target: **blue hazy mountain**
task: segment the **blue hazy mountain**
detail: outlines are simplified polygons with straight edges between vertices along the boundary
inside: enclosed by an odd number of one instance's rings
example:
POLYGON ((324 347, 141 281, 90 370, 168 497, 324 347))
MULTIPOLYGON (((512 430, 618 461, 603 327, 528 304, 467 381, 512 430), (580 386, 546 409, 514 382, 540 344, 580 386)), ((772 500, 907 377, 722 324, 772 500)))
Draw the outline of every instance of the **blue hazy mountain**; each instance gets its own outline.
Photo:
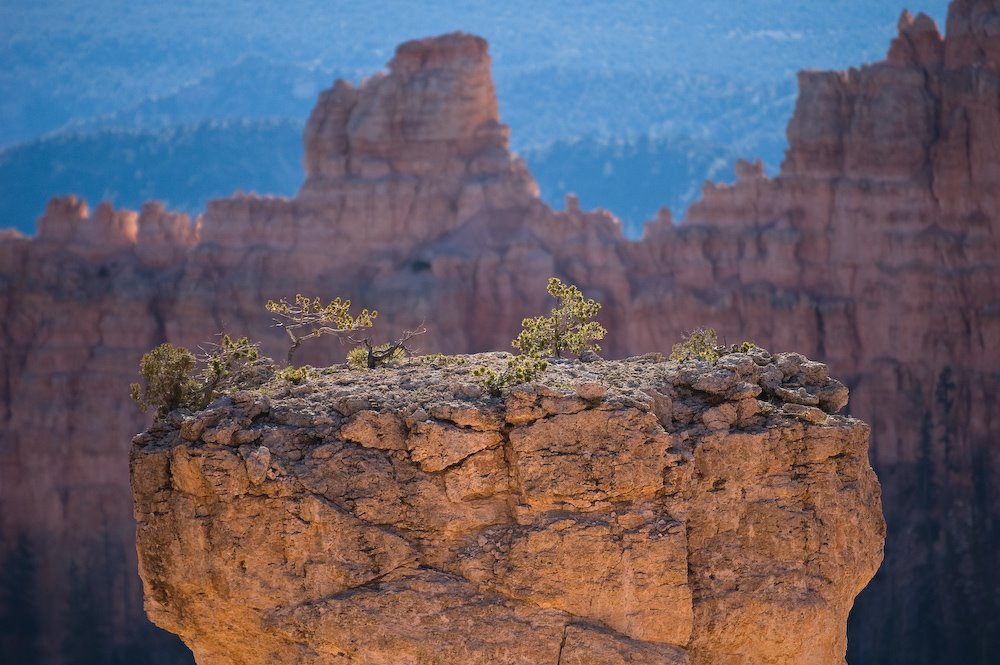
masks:
MULTIPOLYGON (((134 206, 133 193, 199 209, 207 192, 226 194, 237 189, 292 193, 284 172, 273 177, 226 166, 226 154, 237 131, 248 154, 269 154, 297 168, 301 147, 273 128, 302 126, 318 92, 339 76, 357 81, 383 67, 401 40, 456 30, 478 33, 490 40, 502 117, 512 128, 512 147, 528 156, 547 200, 560 203, 559 181, 582 194, 584 204, 609 208, 631 222, 627 193, 590 202, 608 188, 586 193, 582 187, 606 180, 596 172, 570 177, 544 169, 562 168, 558 156, 589 145, 579 168, 605 169, 601 146, 636 145, 635 164, 673 159, 665 155, 694 154, 698 164, 712 164, 720 154, 762 158, 772 173, 779 165, 785 143, 783 130, 794 105, 797 69, 841 68, 883 58, 902 7, 897 0, 835 0, 823 3, 764 0, 636 0, 614 3, 575 0, 421 3, 419 12, 406 0, 268 2, 207 0, 160 3, 134 1, 4 0, 0 8, 0 226, 13 225, 29 232, 48 195, 72 191, 89 197, 105 192, 116 204, 134 206), (199 164, 206 187, 180 194, 189 181, 180 176, 199 164), (130 153, 160 160, 189 160, 172 165, 117 161, 117 155, 130 153), (169 140, 183 142, 171 151, 169 140)), ((664 178, 692 178, 662 185, 663 192, 698 191, 705 167, 660 170, 664 178)), ((908 8, 943 20, 948 0, 920 0, 908 8)), ((654 189, 632 190, 638 200, 654 189)), ((682 205, 670 194, 661 204, 682 205)))
POLYGON ((240 120, 248 118, 284 118, 302 121, 308 116, 320 92, 338 78, 351 78, 353 74, 313 65, 302 65, 250 55, 166 94, 145 98, 129 106, 108 114, 74 119, 56 133, 72 130, 78 133, 105 128, 156 129, 183 124, 198 124, 206 120, 240 120))
POLYGON ((706 180, 729 180, 733 178, 734 156, 721 147, 689 139, 657 139, 644 136, 637 139, 608 141, 591 138, 557 142, 542 149, 528 151, 523 154, 548 202, 557 210, 563 207, 566 194, 577 193, 582 209, 604 208, 612 211, 622 219, 626 236, 640 238, 645 222, 651 220, 661 207, 668 207, 679 216, 700 194, 700 184, 706 180))
POLYGON ((0 153, 0 186, 16 195, 0 197, 0 219, 31 221, 17 228, 29 231, 51 195, 78 194, 94 205, 105 200, 137 210, 145 200, 163 200, 170 209, 197 214, 204 209, 206 200, 230 195, 237 189, 248 192, 293 194, 302 182, 300 122, 292 120, 216 121, 151 130, 108 129, 85 134, 63 133, 24 143, 0 153))
MULTIPOLYGON (((35 137, 75 119, 118 112, 149 98, 161 97, 249 56, 302 65, 320 66, 365 75, 384 66, 397 42, 459 29, 489 38, 498 79, 538 69, 575 67, 596 72, 650 70, 696 74, 727 74, 741 81, 767 81, 792 77, 797 69, 842 67, 881 58, 902 8, 900 0, 835 0, 821 3, 780 0, 633 0, 614 3, 573 0, 421 3, 418 12, 408 0, 266 2, 262 0, 181 0, 170 2, 95 0, 85 3, 66 0, 6 0, 0 6, 0 116, 0 145, 35 137)), ((947 0, 918 0, 908 9, 926 11, 939 20, 944 16, 947 0)))

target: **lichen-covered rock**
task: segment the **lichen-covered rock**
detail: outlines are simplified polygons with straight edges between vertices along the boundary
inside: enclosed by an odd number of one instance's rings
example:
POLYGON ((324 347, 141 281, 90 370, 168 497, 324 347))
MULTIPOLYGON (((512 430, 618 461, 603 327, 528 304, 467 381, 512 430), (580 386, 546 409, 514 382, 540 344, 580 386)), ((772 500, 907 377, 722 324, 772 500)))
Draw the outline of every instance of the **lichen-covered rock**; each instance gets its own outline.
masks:
MULTIPOLYGON (((723 358, 718 366, 637 360, 553 363, 536 385, 518 387, 502 397, 469 396, 469 365, 438 368, 417 362, 376 370, 335 369, 294 388, 278 379, 260 389, 268 407, 242 393, 195 414, 173 414, 134 442, 131 462, 140 565, 149 617, 186 641, 201 664, 342 663, 620 664, 843 663, 847 619, 854 598, 879 568, 885 532, 878 483, 867 461, 868 427, 859 421, 781 398, 795 391, 758 388, 757 397, 725 398, 734 378, 761 380, 773 368, 807 394, 831 380, 815 363, 784 358, 762 367, 744 356, 723 358), (366 408, 335 417, 325 414, 349 395, 366 408)), ((472 364, 500 365, 501 355, 479 355, 472 364)))

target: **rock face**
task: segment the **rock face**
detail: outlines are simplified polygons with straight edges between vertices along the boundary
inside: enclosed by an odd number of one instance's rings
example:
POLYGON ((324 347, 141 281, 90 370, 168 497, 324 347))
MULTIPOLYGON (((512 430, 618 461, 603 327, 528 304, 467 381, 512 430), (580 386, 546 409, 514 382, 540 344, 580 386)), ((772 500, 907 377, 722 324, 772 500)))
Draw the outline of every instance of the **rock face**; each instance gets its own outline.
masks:
MULTIPOLYGON (((114 589, 98 600, 114 650, 133 640, 139 610, 124 443, 146 424, 126 398, 141 353, 165 339, 194 348, 223 331, 260 338, 268 355, 283 356, 281 334, 272 328, 261 303, 297 292, 346 297, 380 311, 380 335, 428 324, 421 351, 465 352, 508 348, 523 318, 549 310, 545 281, 555 274, 604 304, 608 358, 669 348, 685 330, 708 324, 730 341, 749 339, 774 349, 797 349, 827 362, 854 392, 851 413, 872 424, 872 461, 883 480, 888 533, 886 563, 856 603, 848 655, 860 662, 988 662, 1000 648, 1000 574, 995 564, 1000 498, 1000 412, 995 407, 1000 390, 1000 182, 1000 68, 996 34, 1000 5, 987 0, 955 0, 944 39, 927 17, 904 15, 886 61, 846 72, 802 73, 800 100, 789 126, 789 149, 781 174, 770 180, 759 166, 741 162, 733 185, 710 185, 679 226, 665 212, 649 224, 642 242, 626 242, 610 213, 582 211, 570 198, 565 211, 553 211, 538 200, 531 177, 507 148, 489 79, 486 49, 479 38, 456 35, 404 44, 386 72, 353 89, 341 83, 321 98, 307 130, 308 180, 294 200, 242 196, 215 202, 195 221, 149 205, 138 215, 103 208, 91 215, 78 200, 56 201, 40 222, 38 238, 0 235, 0 535, 5 543, 27 530, 38 545, 40 597, 65 598, 70 591, 70 559, 93 576, 95 589, 114 589)), ((318 343, 300 361, 328 365, 344 350, 318 343)), ((49 603, 45 621, 58 636, 61 613, 49 603)), ((439 450, 422 463, 448 464, 439 450)), ((432 427, 420 435, 437 441, 443 434, 432 427)))
POLYGON ((884 570, 860 598, 852 624, 851 656, 859 662, 930 661, 988 662, 999 643, 983 635, 996 632, 1000 582, 993 562, 1000 533, 998 521, 1000 463, 995 432, 999 424, 1000 366, 993 350, 1000 341, 1000 152, 1000 113, 995 102, 1000 85, 995 30, 1000 10, 997 2, 957 1, 950 8, 947 39, 942 39, 929 17, 904 15, 887 61, 846 72, 802 73, 798 106, 788 129, 790 146, 780 176, 771 181, 747 168, 734 186, 709 186, 682 226, 665 229, 668 262, 689 264, 676 270, 675 291, 700 294, 664 304, 682 312, 718 307, 714 325, 779 344, 820 356, 849 378, 854 398, 851 412, 872 422, 873 462, 884 484, 889 540, 884 570), (698 281, 714 285, 696 292, 698 281), (772 328, 765 320, 784 321, 772 328))
POLYGON ((867 457, 868 426, 800 402, 811 401, 836 412, 846 401, 846 388, 828 377, 826 367, 795 354, 771 355, 758 350, 723 357, 716 366, 698 362, 680 366, 649 357, 629 361, 557 362, 535 385, 516 387, 503 399, 479 395, 471 367, 503 363, 495 356, 472 358, 472 363, 434 365, 413 361, 401 367, 369 371, 340 368, 296 387, 280 379, 258 390, 236 393, 196 413, 176 412, 136 439, 132 454, 139 562, 151 619, 184 639, 200 664, 305 663, 574 663, 603 664, 843 663, 847 621, 854 598, 879 568, 885 531, 878 484, 867 457))

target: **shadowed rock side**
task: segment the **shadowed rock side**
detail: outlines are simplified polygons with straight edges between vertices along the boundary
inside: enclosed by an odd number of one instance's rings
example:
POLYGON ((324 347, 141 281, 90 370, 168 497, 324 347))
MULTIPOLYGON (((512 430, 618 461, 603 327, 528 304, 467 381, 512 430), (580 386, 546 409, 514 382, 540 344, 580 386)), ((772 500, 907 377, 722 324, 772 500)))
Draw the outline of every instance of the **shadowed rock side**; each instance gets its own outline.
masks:
MULTIPOLYGON (((215 202, 194 222, 150 203, 137 215, 101 207, 91 215, 79 200, 55 200, 39 223, 39 237, 0 236, 0 529, 5 543, 27 528, 39 541, 46 599, 66 594, 69 559, 95 536, 101 543, 86 568, 105 571, 115 593, 106 633, 120 637, 139 615, 124 455, 127 439, 146 424, 126 398, 141 353, 165 339, 194 348, 223 331, 261 339, 268 355, 283 357, 283 343, 261 303, 297 293, 345 296, 381 312, 378 331, 385 339, 425 322, 420 351, 465 352, 508 348, 523 318, 551 308, 543 286, 552 274, 572 282, 601 303, 609 358, 668 348, 687 329, 710 324, 731 342, 748 339, 775 349, 798 349, 827 362, 853 389, 852 413, 872 425, 872 460, 882 479, 889 532, 885 566, 858 600, 850 648, 856 662, 988 662, 1000 648, 1000 574, 995 564, 1000 498, 1000 411, 994 408, 1000 394, 1000 186, 1000 60, 997 55, 998 2, 958 0, 951 6, 947 40, 927 17, 904 14, 887 60, 848 72, 803 72, 783 172, 769 180, 758 166, 742 162, 734 185, 710 185, 679 226, 665 210, 637 243, 626 242, 610 213, 581 211, 571 196, 563 212, 544 206, 521 162, 508 152, 504 127, 499 124, 484 41, 459 34, 404 44, 387 70, 355 88, 341 82, 322 95, 306 132, 307 180, 296 199, 240 197, 215 202)), ((345 350, 321 342, 301 352, 301 361, 327 365, 345 350)))
MULTIPOLYGON (((867 459, 868 426, 835 414, 847 401, 847 388, 828 377, 826 367, 797 355, 756 351, 724 356, 716 365, 667 363, 654 356, 621 361, 557 361, 539 384, 515 388, 505 399, 484 397, 468 365, 410 363, 399 368, 360 372, 343 366, 297 387, 279 379, 262 388, 221 399, 199 413, 176 412, 133 441, 132 466, 140 569, 151 619, 184 639, 201 665, 269 663, 567 663, 610 664, 843 663, 847 616, 854 598, 880 566, 885 529, 877 481, 867 459)), ((469 359, 472 363, 502 364, 496 355, 469 359)))

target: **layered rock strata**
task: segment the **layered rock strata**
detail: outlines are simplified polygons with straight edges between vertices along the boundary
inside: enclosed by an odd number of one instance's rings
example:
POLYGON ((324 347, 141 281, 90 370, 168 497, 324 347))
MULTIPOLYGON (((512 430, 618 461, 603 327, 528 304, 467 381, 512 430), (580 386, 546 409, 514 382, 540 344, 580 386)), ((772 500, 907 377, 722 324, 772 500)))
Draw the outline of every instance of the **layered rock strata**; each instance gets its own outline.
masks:
MULTIPOLYGON (((1000 183, 997 36, 1000 6, 989 0, 955 0, 944 39, 927 17, 904 14, 886 61, 845 72, 804 72, 784 169, 773 179, 752 163, 740 163, 734 185, 711 185, 678 226, 666 211, 650 224, 642 242, 626 242, 610 213, 582 211, 571 199, 564 211, 553 211, 536 198, 529 173, 505 147, 482 39, 457 35, 405 44, 387 71, 354 88, 341 83, 323 96, 307 130, 308 180, 296 199, 240 197, 216 202, 196 221, 149 205, 139 214, 87 210, 78 200, 56 201, 40 222, 38 238, 0 233, 0 539, 11 544, 24 531, 37 543, 38 595, 46 599, 47 645, 59 644, 66 599, 81 570, 92 577, 101 629, 123 653, 142 633, 124 442, 147 424, 125 397, 142 353, 164 339, 195 348, 222 331, 259 338, 271 356, 285 353, 261 303, 297 292, 347 297, 379 310, 383 338, 425 322, 421 351, 465 352, 508 348, 523 318, 549 310, 544 283, 553 274, 575 283, 601 303, 609 357, 669 348, 685 330, 708 324, 730 341, 750 339, 774 349, 799 349, 828 363, 853 389, 852 413, 872 424, 872 460, 883 481, 888 531, 886 563, 856 604, 849 649, 856 662, 989 662, 1000 649, 1000 571, 995 564, 1000 500, 1000 410, 1000 296, 1000 183)), ((344 349, 318 344, 300 360, 326 366, 344 349)))
POLYGON ((757 351, 725 356, 716 364, 664 362, 656 355, 622 361, 556 362, 536 384, 516 387, 501 399, 483 395, 471 367, 503 363, 495 355, 439 364, 415 362, 370 372, 339 367, 297 386, 277 378, 262 388, 223 397, 201 412, 175 412, 133 441, 132 466, 140 569, 151 619, 184 639, 201 665, 268 663, 573 663, 604 664, 843 663, 847 618, 854 598, 880 566, 885 529, 878 483, 867 459, 868 426, 837 414, 847 401, 847 388, 829 377, 825 366, 796 355, 757 351))

